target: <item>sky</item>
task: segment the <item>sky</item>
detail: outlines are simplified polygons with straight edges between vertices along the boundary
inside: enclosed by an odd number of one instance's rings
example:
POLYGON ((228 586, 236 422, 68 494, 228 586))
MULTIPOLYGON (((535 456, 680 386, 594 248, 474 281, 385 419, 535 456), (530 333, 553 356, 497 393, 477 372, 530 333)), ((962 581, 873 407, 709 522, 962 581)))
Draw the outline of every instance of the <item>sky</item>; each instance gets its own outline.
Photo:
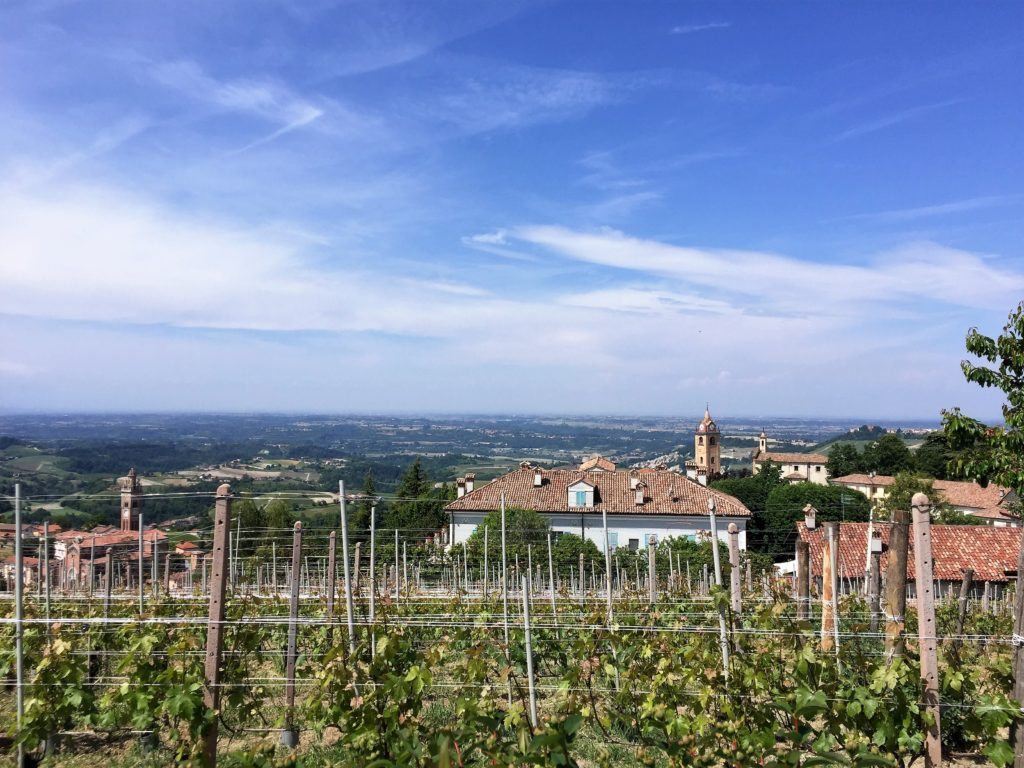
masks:
POLYGON ((646 2, 360 2, 8 0, 0 5, 0 411, 232 411, 658 414, 748 415, 929 418, 954 405, 986 418, 998 415, 1000 397, 965 384, 959 368, 968 327, 995 335, 1024 293, 1024 7, 1020 3, 646 2))

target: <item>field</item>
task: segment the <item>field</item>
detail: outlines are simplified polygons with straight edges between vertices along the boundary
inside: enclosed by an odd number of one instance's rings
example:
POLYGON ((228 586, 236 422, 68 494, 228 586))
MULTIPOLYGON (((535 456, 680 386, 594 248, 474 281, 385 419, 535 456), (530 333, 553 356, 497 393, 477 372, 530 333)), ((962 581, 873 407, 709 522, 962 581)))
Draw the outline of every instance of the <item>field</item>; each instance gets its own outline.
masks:
MULTIPOLYGON (((349 635, 341 538, 332 586, 327 531, 306 531, 297 547, 292 530, 246 531, 232 549, 217 711, 204 702, 210 571, 182 572, 168 589, 146 569, 141 598, 133 566, 116 569, 108 604, 102 578, 76 591, 28 591, 25 628, 26 666, 25 717, 16 737, 28 751, 52 744, 48 765, 86 765, 99 752, 113 765, 201 763, 204 734, 217 722, 220 763, 241 766, 304 765, 452 766, 456 765, 711 766, 909 765, 920 759, 927 720, 922 701, 914 612, 907 616, 907 653, 889 658, 860 595, 841 599, 838 653, 822 649, 817 631, 822 624, 816 598, 809 618, 800 618, 788 585, 752 574, 738 613, 731 610, 728 590, 715 586, 708 558, 686 563, 655 551, 653 596, 645 554, 617 553, 611 571, 611 609, 603 557, 581 564, 549 561, 542 547, 508 555, 504 593, 500 551, 491 546, 488 563, 415 545, 400 532, 401 548, 393 546, 394 531, 378 531, 371 570, 364 531, 358 568, 352 550, 353 613, 349 635), (295 749, 279 746, 283 734, 295 734, 295 749)), ((1009 603, 1000 600, 987 612, 972 604, 963 633, 956 630, 957 603, 939 605, 942 734, 947 751, 986 764, 1004 765, 1011 754, 1004 737, 1017 709, 1010 700, 1009 603)), ((1 630, 0 671, 12 676, 14 627, 8 617, 1 630)), ((14 736, 14 694, 7 688, 0 704, 14 736)), ((207 551, 213 542, 207 529, 200 542, 207 551)), ((8 592, 3 613, 13 614, 8 592)))

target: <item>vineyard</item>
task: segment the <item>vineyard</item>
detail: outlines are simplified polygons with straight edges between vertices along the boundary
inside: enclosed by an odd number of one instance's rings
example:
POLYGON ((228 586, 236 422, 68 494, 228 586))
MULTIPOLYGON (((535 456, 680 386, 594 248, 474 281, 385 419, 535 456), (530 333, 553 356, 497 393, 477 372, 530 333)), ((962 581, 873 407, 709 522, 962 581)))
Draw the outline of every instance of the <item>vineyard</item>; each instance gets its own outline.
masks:
MULTIPOLYGON (((230 497, 219 495, 216 521, 200 543, 211 554, 192 571, 180 555, 143 568, 142 559, 81 584, 52 589, 48 579, 18 595, 5 592, 0 647, 1 707, 9 738, 5 764, 42 759, 46 765, 79 765, 90 754, 105 754, 111 765, 510 766, 516 765, 657 766, 906 766, 922 761, 933 716, 923 702, 916 613, 911 605, 894 648, 866 597, 847 589, 828 609, 836 623, 822 633, 822 599, 815 585, 802 603, 793 582, 739 566, 733 553, 706 545, 704 562, 683 562, 661 549, 555 564, 549 547, 504 556, 504 531, 496 531, 482 561, 467 549, 425 546, 403 531, 340 532, 295 528, 230 532, 230 497), (19 657, 22 665, 21 714, 16 713, 19 657)), ((995 600, 984 608, 952 599, 938 602, 937 629, 942 748, 948 759, 962 754, 999 766, 1013 761, 1007 730, 1021 711, 1012 700, 1012 611, 1008 600, 995 600)))

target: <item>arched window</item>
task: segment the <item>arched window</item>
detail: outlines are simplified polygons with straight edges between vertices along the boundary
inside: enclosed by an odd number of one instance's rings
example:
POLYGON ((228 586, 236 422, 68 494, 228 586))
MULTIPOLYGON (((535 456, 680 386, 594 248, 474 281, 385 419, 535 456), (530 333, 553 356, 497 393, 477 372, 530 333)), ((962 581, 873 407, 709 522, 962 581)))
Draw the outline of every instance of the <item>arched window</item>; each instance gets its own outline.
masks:
POLYGON ((698 436, 698 445, 701 445, 701 447, 704 443, 704 439, 701 435, 699 438, 698 436))
POLYGON ((710 436, 709 439, 709 444, 713 446, 715 445, 715 438, 714 436, 710 436))

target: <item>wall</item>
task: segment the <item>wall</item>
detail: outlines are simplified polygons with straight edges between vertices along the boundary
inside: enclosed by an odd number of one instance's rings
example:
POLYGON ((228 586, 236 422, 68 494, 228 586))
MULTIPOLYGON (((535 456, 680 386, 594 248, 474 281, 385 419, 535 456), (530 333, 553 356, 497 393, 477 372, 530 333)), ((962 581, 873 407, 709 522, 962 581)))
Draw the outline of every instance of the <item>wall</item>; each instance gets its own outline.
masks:
MULTIPOLYGON (((645 514, 616 515, 608 514, 609 539, 613 539, 612 534, 618 534, 618 547, 626 549, 630 538, 638 539, 639 548, 646 547, 647 535, 656 534, 659 541, 668 537, 694 536, 701 532, 711 531, 708 516, 657 515, 645 514)), ((552 531, 576 534, 592 540, 602 552, 604 546, 602 517, 600 513, 542 513, 551 523, 552 531)), ((468 538, 485 517, 483 512, 451 512, 453 543, 459 545, 468 538)), ((742 550, 746 548, 746 529, 747 518, 735 518, 720 516, 716 518, 720 541, 728 542, 728 524, 734 521, 739 529, 739 545, 742 550)), ((500 531, 490 531, 488 535, 500 537, 500 531)))

